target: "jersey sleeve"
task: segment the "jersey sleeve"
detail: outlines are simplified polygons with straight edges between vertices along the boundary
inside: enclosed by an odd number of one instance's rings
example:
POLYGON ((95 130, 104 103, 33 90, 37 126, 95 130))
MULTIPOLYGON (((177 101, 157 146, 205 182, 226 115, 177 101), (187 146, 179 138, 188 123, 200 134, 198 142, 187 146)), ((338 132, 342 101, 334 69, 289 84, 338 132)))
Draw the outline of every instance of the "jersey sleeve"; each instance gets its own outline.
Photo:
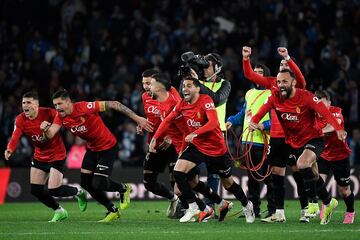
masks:
POLYGON ((264 102, 264 104, 254 116, 252 117, 251 122, 258 123, 265 115, 267 113, 272 109, 273 105, 273 100, 274 102, 273 95, 269 95, 268 99, 264 102))
POLYGON ((7 147, 11 152, 14 152, 16 149, 18 143, 23 133, 22 127, 23 123, 20 116, 16 118, 14 126, 14 130, 13 132, 10 140, 7 147))
POLYGON ((179 102, 180 100, 181 102, 181 98, 179 92, 173 87, 171 87, 170 92, 173 96, 175 100, 179 102))
POLYGON ((53 124, 56 124, 62 126, 62 121, 60 117, 59 113, 57 113, 54 118, 53 120, 53 124))
POLYGON ((304 77, 301 71, 294 61, 291 58, 288 62, 289 67, 292 72, 293 70, 293 72, 295 76, 297 81, 296 84, 296 88, 306 89, 306 82, 304 77))
POLYGON ((334 127, 335 130, 342 130, 342 128, 337 121, 337 120, 326 107, 323 102, 322 102, 316 97, 313 94, 309 93, 306 97, 306 99, 308 103, 309 106, 317 112, 321 114, 326 121, 327 122, 334 127))
POLYGON ((219 124, 219 123, 217 114, 214 103, 210 97, 205 95, 204 99, 201 104, 202 104, 202 109, 204 110, 208 120, 205 125, 198 129, 193 132, 198 135, 206 133, 211 131, 220 125, 219 124))
POLYGON ((93 102, 79 102, 78 105, 83 113, 95 113, 102 112, 106 110, 105 103, 105 101, 95 101, 93 102))
POLYGON ((243 60, 243 70, 245 78, 246 78, 254 83, 264 87, 267 89, 271 89, 274 77, 265 77, 261 76, 253 71, 250 61, 250 59, 248 60, 243 60))

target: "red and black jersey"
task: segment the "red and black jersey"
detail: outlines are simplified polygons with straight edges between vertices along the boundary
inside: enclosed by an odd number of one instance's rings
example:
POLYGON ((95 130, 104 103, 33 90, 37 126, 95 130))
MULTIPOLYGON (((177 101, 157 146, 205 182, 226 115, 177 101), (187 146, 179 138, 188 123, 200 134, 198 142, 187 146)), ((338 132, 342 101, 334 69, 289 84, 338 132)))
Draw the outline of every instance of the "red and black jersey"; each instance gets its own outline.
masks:
POLYGON ((182 130, 185 134, 194 133, 198 135, 193 141, 194 146, 201 152, 206 155, 213 156, 221 156, 225 154, 227 150, 225 143, 219 124, 216 109, 215 111, 215 106, 211 98, 207 95, 200 94, 200 96, 195 103, 191 104, 182 99, 182 101, 176 105, 173 111, 164 121, 160 126, 154 137, 156 139, 167 131, 170 125, 174 121, 182 121, 182 130))
MULTIPOLYGON (((351 152, 351 151, 346 141, 342 141, 337 138, 337 136, 336 132, 332 132, 325 134, 325 136, 326 142, 325 147, 321 155, 322 158, 329 161, 335 161, 342 160, 348 158, 351 152)), ((337 107, 331 106, 330 106, 329 110, 333 115, 335 118, 340 120, 341 122, 341 127, 344 128, 344 119, 342 113, 342 109, 337 107)), ((317 116, 319 117, 317 118, 320 128, 324 128, 327 124, 326 120, 321 116, 317 116)))
POLYGON ((62 118, 58 113, 56 116, 53 123, 63 126, 75 135, 87 141, 87 148, 92 151, 102 151, 107 150, 113 147, 117 142, 115 137, 106 126, 103 121, 99 113, 100 112, 105 111, 105 102, 94 101, 96 102, 78 102, 73 104, 73 110, 71 114, 62 118))
POLYGON ((15 122, 14 130, 7 148, 14 152, 16 149, 16 147, 20 139, 23 134, 27 136, 30 140, 35 148, 34 155, 34 159, 43 162, 50 162, 60 160, 64 160, 66 157, 66 152, 64 144, 58 132, 52 139, 47 139, 40 128, 41 122, 46 121, 52 123, 57 113, 54 109, 40 107, 38 111, 38 116, 34 119, 30 119, 25 116, 25 113, 22 113, 17 116, 15 122))
POLYGON ((261 107, 259 111, 252 119, 253 122, 258 123, 262 118, 270 109, 274 109, 282 127, 285 133, 285 142, 295 148, 302 148, 310 139, 318 138, 323 136, 322 130, 316 121, 316 112, 320 113, 326 120, 329 123, 337 130, 342 129, 335 118, 321 101, 310 92, 302 89, 296 89, 295 95, 291 98, 285 99, 282 98, 278 89, 273 90, 266 103, 261 107))

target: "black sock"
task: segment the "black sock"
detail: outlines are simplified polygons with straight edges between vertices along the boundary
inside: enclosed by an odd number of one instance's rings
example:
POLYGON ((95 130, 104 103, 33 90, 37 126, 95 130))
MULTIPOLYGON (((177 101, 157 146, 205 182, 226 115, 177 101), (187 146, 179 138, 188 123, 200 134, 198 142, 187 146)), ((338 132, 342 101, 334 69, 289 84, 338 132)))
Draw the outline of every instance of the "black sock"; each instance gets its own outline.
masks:
POLYGON ((218 204, 222 201, 221 197, 217 194, 213 192, 213 191, 208 185, 201 181, 199 181, 197 185, 197 186, 194 187, 193 190, 200 193, 210 200, 211 200, 211 202, 218 204))
POLYGON ((197 198, 195 199, 197 200, 195 200, 200 210, 200 211, 204 211, 206 207, 206 205, 201 199, 197 198))
POLYGON ((196 197, 191 188, 188 182, 187 175, 186 173, 178 171, 174 171, 174 177, 176 181, 177 185, 183 196, 183 199, 187 199, 185 200, 189 203, 191 203, 195 202, 196 198, 196 197))
POLYGON ((345 211, 350 212, 354 212, 354 195, 352 191, 351 194, 348 196, 343 198, 347 208, 347 210, 345 211))
POLYGON ((65 197, 74 196, 78 193, 78 189, 75 187, 70 186, 66 185, 63 185, 59 187, 54 189, 48 189, 49 194, 52 196, 61 197, 65 197))
POLYGON ((113 212, 115 209, 113 204, 108 198, 106 194, 103 190, 93 188, 93 176, 94 175, 90 174, 81 173, 81 186, 97 201, 108 209, 108 211, 113 212))
POLYGON ((308 200, 307 195, 303 178, 300 173, 300 172, 295 171, 294 173, 293 171, 293 176, 295 181, 297 185, 297 192, 298 194, 301 207, 301 209, 305 209, 308 205, 308 200))
POLYGON ((248 200, 245 194, 244 193, 242 188, 236 182, 232 182, 234 183, 227 189, 226 190, 233 194, 242 204, 242 206, 246 206, 248 202, 248 200))
POLYGON ((44 185, 36 184, 31 184, 31 193, 41 202, 48 207, 54 210, 58 209, 60 205, 59 205, 53 197, 49 195, 49 193, 44 189, 44 185))
POLYGON ((125 184, 121 183, 114 182, 114 181, 108 178, 107 180, 108 182, 108 186, 106 190, 108 192, 115 192, 124 193, 126 191, 126 187, 125 184))
POLYGON ((181 202, 181 204, 184 209, 188 209, 189 208, 188 201, 187 203, 186 199, 183 199, 185 198, 181 195, 180 197, 179 195, 179 198, 181 202))
POLYGON ((315 176, 312 170, 313 169, 309 167, 309 168, 300 169, 300 172, 303 178, 304 184, 306 190, 307 196, 310 200, 312 202, 317 202, 317 198, 316 197, 317 193, 316 188, 316 181, 315 176))
POLYGON ((331 200, 331 196, 325 187, 325 184, 322 178, 320 176, 317 182, 316 181, 317 194, 321 200, 322 200, 325 205, 329 204, 331 200))
POLYGON ((274 194, 276 209, 284 209, 284 205, 285 193, 284 181, 285 177, 283 176, 272 174, 273 183, 274 187, 274 194))
POLYGON ((170 200, 174 198, 174 193, 169 190, 166 186, 158 182, 157 181, 157 174, 155 173, 145 173, 144 176, 144 185, 147 190, 157 195, 161 196, 170 200))

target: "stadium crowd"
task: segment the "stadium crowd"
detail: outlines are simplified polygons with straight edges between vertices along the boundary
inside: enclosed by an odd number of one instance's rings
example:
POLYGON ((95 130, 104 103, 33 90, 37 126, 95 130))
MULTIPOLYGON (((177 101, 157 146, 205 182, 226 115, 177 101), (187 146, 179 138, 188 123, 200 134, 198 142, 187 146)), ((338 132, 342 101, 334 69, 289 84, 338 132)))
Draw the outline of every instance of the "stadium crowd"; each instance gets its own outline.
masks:
MULTIPOLYGON (((38 89, 42 106, 51 106, 51 95, 61 87, 68 89, 74 100, 90 100, 95 99, 118 100, 139 114, 143 116, 141 104, 141 74, 146 68, 157 67, 171 76, 175 87, 179 85, 176 75, 181 62, 180 54, 187 51, 203 54, 211 52, 219 53, 223 57, 225 78, 232 83, 232 89, 227 108, 228 116, 237 112, 243 107, 244 93, 253 86, 243 78, 241 48, 249 44, 253 49, 252 60, 267 64, 272 71, 272 77, 276 75, 280 58, 276 52, 277 46, 286 46, 291 56, 295 58, 306 79, 308 90, 326 89, 331 93, 332 105, 342 107, 349 144, 353 152, 350 158, 352 165, 360 164, 359 96, 360 60, 360 10, 358 1, 332 1, 328 0, 306 1, 248 1, 184 1, 179 0, 145 1, 120 1, 42 0, 28 1, 13 0, 1 2, 0 35, 0 129, 0 141, 1 153, 5 150, 7 142, 12 133, 15 116, 21 112, 20 100, 23 93, 31 89, 38 89)), ((125 166, 141 166, 145 155, 145 138, 136 134, 136 126, 122 115, 109 111, 102 115, 106 124, 119 140, 120 149, 119 158, 125 166)), ((13 166, 29 166, 32 150, 28 141, 24 137, 15 155, 9 163, 13 166)), ((64 132, 64 141, 67 149, 83 143, 68 132, 64 132)), ((0 165, 6 164, 1 157, 0 165)))

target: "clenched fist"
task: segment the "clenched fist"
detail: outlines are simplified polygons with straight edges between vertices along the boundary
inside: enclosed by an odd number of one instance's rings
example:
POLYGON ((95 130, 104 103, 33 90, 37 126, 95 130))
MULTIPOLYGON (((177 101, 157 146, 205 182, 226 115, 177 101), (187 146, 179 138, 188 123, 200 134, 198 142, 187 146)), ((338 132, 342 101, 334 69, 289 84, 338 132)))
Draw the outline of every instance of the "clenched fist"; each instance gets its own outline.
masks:
POLYGON ((242 51, 243 60, 248 60, 251 54, 251 47, 245 46, 243 46, 242 51))

